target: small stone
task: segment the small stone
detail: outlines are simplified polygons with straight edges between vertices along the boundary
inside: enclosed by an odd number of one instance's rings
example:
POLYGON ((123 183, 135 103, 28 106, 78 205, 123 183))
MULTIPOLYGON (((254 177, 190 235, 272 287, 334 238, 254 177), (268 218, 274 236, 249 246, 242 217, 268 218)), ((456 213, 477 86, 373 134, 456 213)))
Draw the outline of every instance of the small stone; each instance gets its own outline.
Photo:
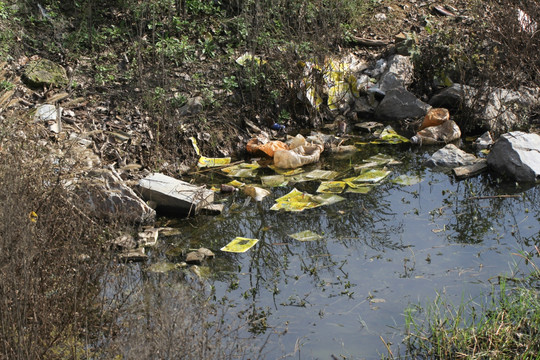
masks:
POLYGON ((458 167, 453 169, 453 172, 457 179, 459 180, 471 177, 479 174, 487 169, 487 161, 486 159, 482 159, 482 160, 475 163, 471 165, 469 165, 458 167))
POLYGON ((214 258, 215 256, 215 254, 210 250, 206 248, 200 247, 197 251, 202 254, 207 258, 214 258))
POLYGON ((426 161, 426 166, 433 167, 439 167, 454 168, 460 166, 470 165, 476 163, 477 159, 474 155, 466 153, 466 152, 458 148, 453 144, 447 144, 444 148, 440 149, 434 153, 430 159, 426 161))
POLYGON ((205 255, 201 253, 198 251, 195 251, 188 253, 186 257, 186 263, 191 264, 199 264, 205 259, 205 255))
POLYGON ((157 244, 159 229, 153 228, 149 228, 142 232, 138 233, 139 243, 140 246, 147 247, 155 246, 157 244))
POLYGON ((111 241, 111 245, 113 248, 129 250, 134 249, 137 245, 136 241, 134 239, 131 235, 127 234, 124 234, 116 238, 111 241))
POLYGON ((386 15, 383 13, 377 13, 379 14, 375 14, 375 16, 374 16, 377 21, 383 21, 387 19, 386 15))
POLYGON ((489 131, 487 131, 473 142, 473 144, 477 150, 481 150, 490 148, 493 144, 494 142, 489 131))
POLYGON ((145 261, 148 257, 145 253, 143 248, 138 248, 134 249, 128 250, 122 252, 118 254, 118 257, 119 261, 124 262, 138 262, 145 261))

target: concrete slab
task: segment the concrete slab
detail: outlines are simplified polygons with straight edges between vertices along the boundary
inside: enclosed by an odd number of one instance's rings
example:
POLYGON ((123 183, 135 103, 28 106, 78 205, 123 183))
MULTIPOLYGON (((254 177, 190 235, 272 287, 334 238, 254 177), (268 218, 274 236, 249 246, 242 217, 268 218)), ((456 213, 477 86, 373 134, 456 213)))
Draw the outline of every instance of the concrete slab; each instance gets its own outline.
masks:
POLYGON ((154 173, 139 181, 138 189, 144 200, 155 202, 157 211, 170 213, 176 215, 192 215, 196 214, 204 207, 214 202, 214 193, 210 190, 206 189, 202 186, 198 186, 158 173, 154 173))

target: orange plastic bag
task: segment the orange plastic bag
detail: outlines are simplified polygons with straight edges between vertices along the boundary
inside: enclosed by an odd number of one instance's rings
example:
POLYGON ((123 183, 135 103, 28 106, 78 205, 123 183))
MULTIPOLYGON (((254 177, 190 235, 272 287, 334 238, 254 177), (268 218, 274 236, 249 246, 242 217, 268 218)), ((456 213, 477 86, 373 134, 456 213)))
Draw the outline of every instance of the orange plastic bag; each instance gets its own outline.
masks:
POLYGON ((250 153, 256 153, 259 151, 261 151, 270 157, 274 157, 274 152, 278 150, 287 150, 290 148, 286 144, 280 141, 269 141, 265 143, 261 143, 258 138, 253 138, 249 140, 246 146, 246 150, 250 153))
POLYGON ((426 128, 439 125, 449 120, 450 116, 449 111, 444 108, 433 108, 428 111, 418 131, 420 131, 426 128))

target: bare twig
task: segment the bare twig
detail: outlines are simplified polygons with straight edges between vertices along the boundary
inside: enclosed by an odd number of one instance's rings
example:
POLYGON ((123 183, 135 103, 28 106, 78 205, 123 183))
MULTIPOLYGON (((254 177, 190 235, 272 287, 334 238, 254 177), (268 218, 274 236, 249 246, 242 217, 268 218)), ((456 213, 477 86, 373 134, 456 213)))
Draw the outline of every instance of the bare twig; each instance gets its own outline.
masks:
POLYGON ((505 194, 501 195, 485 196, 479 196, 469 197, 468 200, 477 200, 486 199, 505 198, 519 198, 522 196, 520 195, 512 195, 505 194))

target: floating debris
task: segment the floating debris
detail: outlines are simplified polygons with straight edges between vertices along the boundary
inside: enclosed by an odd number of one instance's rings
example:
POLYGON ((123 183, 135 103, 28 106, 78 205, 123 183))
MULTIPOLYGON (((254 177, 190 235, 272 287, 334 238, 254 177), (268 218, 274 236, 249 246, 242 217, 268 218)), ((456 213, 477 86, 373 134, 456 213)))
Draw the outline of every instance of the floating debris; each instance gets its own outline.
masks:
POLYGON ((257 175, 256 170, 260 168, 259 164, 255 162, 251 163, 243 163, 221 169, 224 172, 229 176, 242 178, 245 177, 256 177, 257 175))
POLYGON ((258 187, 252 186, 244 186, 243 188, 243 192, 247 195, 254 199, 256 201, 262 201, 262 199, 270 194, 270 191, 258 187))
POLYGON ((370 142, 373 144, 397 144, 406 143, 410 142, 410 140, 403 136, 398 134, 391 126, 387 126, 387 127, 383 129, 379 136, 379 139, 370 142))
POLYGON ((306 179, 315 180, 331 180, 335 179, 338 175, 339 173, 336 171, 322 170, 316 169, 305 174, 304 176, 306 179))
POLYGON ((316 191, 319 193, 330 193, 337 194, 342 193, 345 188, 347 185, 347 183, 343 181, 322 181, 320 185, 316 191))
POLYGON ((314 208, 320 206, 320 204, 313 200, 313 196, 309 194, 300 191, 294 188, 291 192, 277 199, 276 198, 276 203, 272 206, 270 210, 300 211, 302 211, 305 209, 314 208))
POLYGON ((273 165, 268 166, 268 167, 276 172, 277 174, 287 176, 291 176, 300 174, 304 172, 304 170, 300 168, 292 169, 282 169, 277 167, 273 165))
POLYGON ((423 180, 420 176, 414 175, 408 175, 404 174, 397 177, 392 180, 392 183, 405 186, 409 186, 414 185, 419 183, 423 180))
POLYGON ((319 240, 323 238, 322 236, 310 230, 307 230, 292 234, 288 235, 294 239, 300 241, 312 241, 319 240))
POLYGON ((346 191, 348 193, 355 193, 366 194, 370 192, 375 186, 371 185, 359 185, 355 184, 347 183, 349 186, 346 191))
POLYGON ((260 177, 262 185, 266 187, 279 187, 286 186, 288 182, 283 175, 271 175, 267 176, 263 176, 261 178, 260 177))
POLYGON ((234 239, 228 244, 220 249, 221 251, 239 253, 243 253, 245 252, 255 245, 259 240, 257 239, 253 239, 241 237, 237 237, 234 239))
POLYGON ((381 181, 389 175, 391 174, 391 171, 385 170, 371 169, 361 173, 361 174, 355 177, 344 179, 345 182, 356 183, 376 183, 381 181))
POLYGON ((302 211, 306 209, 313 208, 325 205, 331 205, 345 199, 335 194, 322 194, 317 196, 301 192, 295 188, 287 194, 277 199, 275 204, 271 208, 270 210, 298 211, 302 211))

